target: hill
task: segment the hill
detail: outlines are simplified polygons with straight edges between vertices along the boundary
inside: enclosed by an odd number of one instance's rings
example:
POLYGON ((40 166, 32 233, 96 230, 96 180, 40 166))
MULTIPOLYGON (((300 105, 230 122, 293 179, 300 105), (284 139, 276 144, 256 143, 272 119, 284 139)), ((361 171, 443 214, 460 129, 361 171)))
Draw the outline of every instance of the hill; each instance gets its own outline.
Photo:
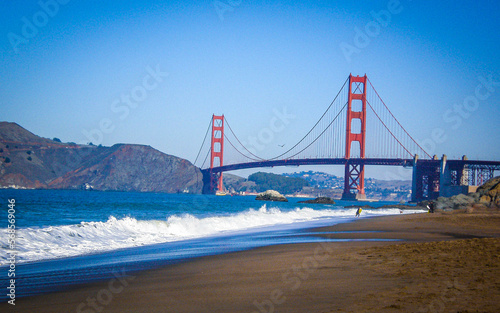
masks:
POLYGON ((271 189, 275 190, 283 194, 290 194, 301 191, 303 187, 308 187, 309 183, 301 178, 291 177, 287 177, 280 175, 270 173, 258 172, 253 174, 248 177, 248 181, 252 181, 256 183, 257 192, 262 192, 271 189))
POLYGON ((0 187, 55 189, 78 189, 87 184, 96 190, 139 191, 150 192, 164 192, 171 193, 187 191, 193 193, 199 193, 202 189, 202 175, 199 169, 186 160, 163 153, 146 145, 119 144, 109 147, 66 143, 37 136, 15 123, 0 122, 0 187))
MULTIPOLYGON (((336 199, 340 199, 342 195, 344 184, 344 178, 323 172, 307 171, 301 171, 303 172, 287 173, 279 175, 267 173, 258 173, 251 175, 246 179, 232 174, 224 173, 224 184, 226 189, 231 192, 260 192, 269 189, 274 189, 286 194, 298 193, 312 197, 326 196, 336 199), (280 190, 282 184, 289 186, 294 186, 292 182, 295 178, 296 181, 302 181, 302 188, 293 188, 294 191, 290 190, 280 190), (276 176, 281 176, 288 179, 284 182, 276 176), (305 183, 308 183, 308 187, 305 183)), ((407 180, 380 180, 372 178, 365 178, 365 192, 368 198, 387 201, 409 201, 411 196, 411 181, 407 180)))
MULTIPOLYGON (((310 184, 311 188, 304 188, 303 193, 314 195, 323 195, 335 198, 340 198, 344 185, 344 178, 322 172, 306 171, 292 173, 282 174, 287 177, 291 177, 304 179, 310 184)), ((411 197, 411 190, 412 184, 410 180, 380 180, 372 178, 365 178, 365 192, 368 198, 373 199, 392 201, 398 201, 403 200, 408 201, 411 197)))

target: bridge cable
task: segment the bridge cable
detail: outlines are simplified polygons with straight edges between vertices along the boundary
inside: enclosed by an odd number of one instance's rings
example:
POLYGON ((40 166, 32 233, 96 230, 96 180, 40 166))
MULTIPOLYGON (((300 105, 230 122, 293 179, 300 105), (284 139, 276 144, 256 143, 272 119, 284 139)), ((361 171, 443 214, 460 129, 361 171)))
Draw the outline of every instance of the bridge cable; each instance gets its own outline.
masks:
MULTIPOLYGON (((256 158, 262 161, 264 161, 266 160, 254 154, 245 147, 238 138, 232 129, 228 122, 226 118, 224 116, 224 119, 231 132, 240 145, 249 153, 256 158)), ((242 153, 240 152, 235 148, 241 155, 242 153)), ((246 156, 247 158, 251 159, 253 158, 250 158, 246 156)), ((234 147, 232 144, 231 145, 234 147)), ((229 139, 228 140, 229 142, 229 139)))
POLYGON ((200 167, 200 168, 204 168, 203 167, 211 151, 211 147, 210 149, 208 149, 206 156, 201 166, 200 167))
POLYGON ((261 161, 264 159, 256 159, 249 157, 238 150, 229 139, 226 135, 225 133, 224 136, 231 146, 239 153, 243 156, 251 160, 256 161, 261 161))
MULTIPOLYGON (((316 127, 326 114, 334 103, 344 88, 347 82, 348 80, 349 82, 349 77, 348 77, 334 99, 320 118, 316 123, 304 137, 297 143, 291 148, 285 152, 273 158, 269 159, 270 160, 275 160, 281 157, 289 152, 299 145, 314 129, 316 127)), ((339 113, 339 115, 342 110, 344 109, 342 108, 339 113)), ((294 156, 297 155, 296 153, 294 156)), ((310 146, 309 144, 308 147, 310 146)))
POLYGON ((320 138, 330 127, 336 120, 340 115, 342 112, 346 107, 348 103, 347 101, 346 103, 343 107, 338 113, 335 117, 323 131, 308 145, 303 149, 295 154, 289 157, 289 159, 294 157, 304 151, 308 148, 320 138))
MULTIPOLYGON (((291 148, 285 152, 273 158, 267 159, 262 158, 256 155, 251 152, 243 145, 235 134, 227 121, 225 117, 226 124, 227 123, 229 128, 233 135, 242 147, 247 151, 253 156, 257 158, 256 159, 249 157, 238 150, 230 141, 226 135, 223 136, 228 140, 235 150, 243 156, 249 159, 256 161, 266 161, 275 160, 279 158, 288 153, 296 147, 313 131, 323 118, 335 102, 338 97, 344 88, 349 78, 347 78, 343 85, 334 99, 316 123, 304 137, 291 148)), ((330 126, 335 120, 342 111, 344 109, 345 105, 339 112, 336 117, 315 140, 304 149, 299 152, 300 153, 304 151, 304 150, 312 145, 330 126)), ((297 155, 297 153, 292 156, 292 157, 297 155)))
POLYGON ((387 126, 382 120, 376 112, 368 100, 366 100, 366 101, 379 120, 384 126, 387 130, 392 136, 407 153, 411 156, 413 156, 411 152, 400 142, 387 126))
MULTIPOLYGON (((403 130, 418 147, 430 158, 433 158, 413 139, 413 138, 399 122, 394 116, 387 106, 386 105, 374 87, 369 79, 367 78, 368 81, 378 97, 384 106, 389 112, 390 114, 393 118, 403 130)), ((373 111, 373 108, 372 109, 373 111)))
POLYGON ((197 161, 202 149, 204 145, 212 124, 212 119, 211 119, 205 135, 204 139, 194 162, 195 165, 197 161))

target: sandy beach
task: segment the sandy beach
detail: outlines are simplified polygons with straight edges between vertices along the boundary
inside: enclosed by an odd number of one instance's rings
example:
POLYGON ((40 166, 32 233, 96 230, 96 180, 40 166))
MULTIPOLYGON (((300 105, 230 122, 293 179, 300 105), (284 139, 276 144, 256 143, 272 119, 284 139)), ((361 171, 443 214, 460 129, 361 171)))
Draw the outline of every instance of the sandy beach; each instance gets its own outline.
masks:
POLYGON ((118 275, 116 279, 78 287, 62 292, 17 299, 15 308, 3 302, 0 306, 2 312, 251 312, 500 312, 500 214, 496 211, 486 211, 403 215, 360 219, 352 223, 341 224, 313 230, 320 236, 340 240, 329 242, 273 246, 216 256, 205 257, 125 277, 118 275))

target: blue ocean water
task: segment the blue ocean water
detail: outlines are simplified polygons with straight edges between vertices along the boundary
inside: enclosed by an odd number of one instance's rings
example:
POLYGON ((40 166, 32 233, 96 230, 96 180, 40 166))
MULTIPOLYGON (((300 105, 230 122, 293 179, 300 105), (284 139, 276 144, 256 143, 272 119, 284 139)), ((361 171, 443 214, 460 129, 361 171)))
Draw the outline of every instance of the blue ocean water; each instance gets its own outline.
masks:
MULTIPOLYGON (((194 257, 224 253, 273 244, 324 241, 321 237, 311 236, 307 229, 318 226, 330 225, 354 219, 356 209, 345 209, 343 205, 350 205, 354 203, 338 201, 335 205, 314 205, 298 204, 299 198, 290 198, 288 203, 281 203, 256 201, 253 196, 225 196, 149 193, 79 191, 73 190, 23 190, 1 189, 0 194, 0 246, 0 282, 2 287, 7 286, 9 258, 14 252, 16 256, 16 282, 23 288, 18 288, 17 297, 59 290, 68 285, 108 278, 117 272, 131 272, 155 267, 194 257), (11 250, 9 245, 8 216, 9 202, 15 199, 15 249, 11 250)), ((394 214, 400 214, 398 209, 365 209, 361 217, 394 214)), ((371 203, 380 206, 388 202, 371 203)), ((420 211, 405 211, 405 213, 415 213, 420 211)))

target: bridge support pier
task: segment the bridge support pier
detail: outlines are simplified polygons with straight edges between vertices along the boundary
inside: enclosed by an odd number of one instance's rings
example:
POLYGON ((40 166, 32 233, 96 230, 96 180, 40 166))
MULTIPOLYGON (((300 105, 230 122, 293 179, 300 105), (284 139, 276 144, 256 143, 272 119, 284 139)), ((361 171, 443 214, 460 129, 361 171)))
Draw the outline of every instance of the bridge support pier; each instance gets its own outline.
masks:
POLYGON ((448 160, 445 154, 440 161, 435 155, 432 160, 418 160, 418 155, 416 155, 413 162, 412 197, 412 202, 417 202, 425 200, 433 200, 439 197, 449 197, 460 194, 466 194, 476 191, 477 187, 481 185, 494 176, 495 171, 500 169, 500 165, 493 162, 490 164, 480 164, 487 162, 475 161, 469 162, 467 157, 463 155, 462 160, 448 160))
POLYGON ((354 163, 348 162, 345 166, 344 191, 342 195, 342 200, 365 200, 366 196, 364 192, 364 164, 360 163, 354 163), (355 190, 358 192, 353 192, 350 190, 355 190))
POLYGON ((202 170, 203 178, 203 188, 202 193, 205 194, 215 194, 218 190, 218 184, 220 179, 222 175, 222 173, 212 172, 211 168, 206 170, 202 170))
MULTIPOLYGON (((441 167, 439 189, 439 196, 450 197, 459 194, 466 194, 475 191, 477 188, 474 183, 469 186, 469 178, 470 174, 467 165, 462 162, 460 163, 452 163, 448 162, 446 154, 442 156, 441 163, 441 167)), ((463 162, 467 159, 465 155, 462 158, 463 162)))
POLYGON ((413 168, 412 197, 412 201, 418 202, 418 201, 435 199, 439 197, 440 175, 440 162, 435 155, 433 160, 418 161, 418 154, 415 157, 413 168))

